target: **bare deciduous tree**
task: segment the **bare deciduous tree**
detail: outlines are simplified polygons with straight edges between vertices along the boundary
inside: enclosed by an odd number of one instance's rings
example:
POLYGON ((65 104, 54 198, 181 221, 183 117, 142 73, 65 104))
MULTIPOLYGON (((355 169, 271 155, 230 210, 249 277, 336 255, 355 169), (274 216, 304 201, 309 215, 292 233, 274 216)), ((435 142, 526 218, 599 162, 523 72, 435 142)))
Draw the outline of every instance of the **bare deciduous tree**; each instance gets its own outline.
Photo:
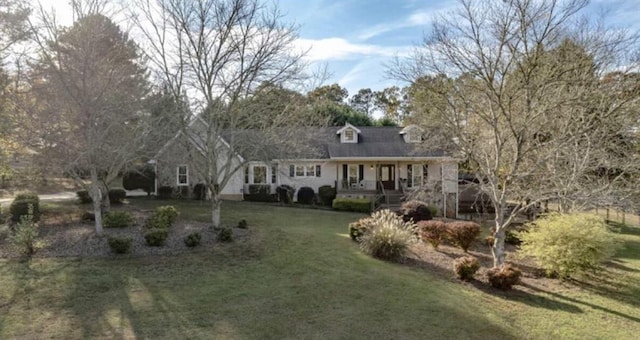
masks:
POLYGON ((479 180, 479 189, 489 197, 495 208, 495 242, 492 249, 495 266, 503 264, 505 231, 519 214, 551 199, 567 210, 619 199, 637 188, 628 175, 637 172, 637 152, 620 157, 625 147, 621 140, 631 141, 637 121, 630 109, 637 97, 623 96, 614 89, 621 83, 612 78, 604 82, 605 75, 615 69, 627 75, 638 62, 627 58, 627 52, 637 47, 637 35, 620 30, 613 31, 578 20, 577 15, 587 2, 583 0, 539 0, 475 1, 461 0, 460 10, 436 19, 431 33, 410 59, 397 59, 389 68, 390 76, 413 83, 412 100, 430 100, 414 107, 419 110, 412 119, 422 118, 422 124, 440 128, 444 142, 468 161, 479 180))
POLYGON ((260 84, 284 85, 300 79, 303 68, 302 59, 303 53, 294 51, 293 43, 296 38, 296 27, 284 24, 277 7, 265 5, 256 0, 139 0, 132 16, 137 20, 137 26, 145 40, 144 45, 157 73, 177 96, 187 93, 198 114, 198 129, 184 131, 189 143, 185 147, 191 148, 194 160, 193 165, 211 195, 213 226, 220 225, 221 191, 248 160, 257 158, 266 160, 276 158, 272 151, 298 147, 291 137, 302 132, 283 126, 303 126, 313 122, 308 115, 302 115, 296 110, 287 109, 276 115, 262 115, 258 107, 247 105, 245 99, 250 98, 260 84), (259 133, 249 134, 243 132, 246 120, 251 120, 251 125, 259 133))
POLYGON ((33 25, 36 42, 40 48, 38 60, 34 63, 30 81, 32 98, 26 98, 22 105, 23 111, 34 119, 29 132, 33 143, 52 166, 57 165, 69 176, 81 183, 88 178, 91 183, 90 193, 93 200, 96 232, 102 234, 102 204, 108 203, 107 184, 117 177, 126 165, 139 157, 140 146, 146 135, 146 121, 143 112, 143 102, 148 91, 145 68, 135 43, 106 16, 95 12, 77 12, 78 9, 87 8, 94 9, 103 7, 93 6, 74 6, 76 20, 72 26, 67 28, 59 27, 52 18, 42 11, 42 19, 38 26, 33 25))

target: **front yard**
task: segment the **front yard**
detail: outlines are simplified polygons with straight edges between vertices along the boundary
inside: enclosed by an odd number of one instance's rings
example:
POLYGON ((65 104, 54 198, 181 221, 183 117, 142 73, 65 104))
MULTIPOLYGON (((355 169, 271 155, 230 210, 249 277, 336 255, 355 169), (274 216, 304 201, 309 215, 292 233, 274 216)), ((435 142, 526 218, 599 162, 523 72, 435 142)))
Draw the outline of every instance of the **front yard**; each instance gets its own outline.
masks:
MULTIPOLYGON (((402 265, 383 262, 364 255, 347 235, 347 224, 364 215, 358 214, 280 207, 239 202, 224 202, 223 223, 234 226, 241 218, 249 221, 249 235, 229 244, 211 244, 169 255, 119 256, 112 255, 105 258, 36 258, 27 263, 12 259, 0 261, 0 338, 213 338, 220 339, 267 338, 416 338, 577 338, 626 339, 640 333, 640 228, 623 227, 619 236, 626 245, 605 271, 583 282, 517 287, 513 292, 501 292, 477 283, 462 283, 453 278, 453 273, 411 263, 402 265)), ((195 201, 175 201, 182 223, 206 222, 209 217, 208 205, 195 201)), ((131 201, 135 208, 148 209, 168 202, 138 199, 131 201)), ((63 204, 48 207, 49 211, 62 211, 73 208, 63 204)))

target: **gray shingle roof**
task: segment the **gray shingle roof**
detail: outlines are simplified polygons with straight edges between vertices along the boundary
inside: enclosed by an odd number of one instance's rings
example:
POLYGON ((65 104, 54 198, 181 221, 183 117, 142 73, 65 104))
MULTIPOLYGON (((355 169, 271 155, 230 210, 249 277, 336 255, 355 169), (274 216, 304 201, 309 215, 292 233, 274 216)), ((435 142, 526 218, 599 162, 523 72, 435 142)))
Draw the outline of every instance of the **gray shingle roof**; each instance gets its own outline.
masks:
POLYGON ((340 137, 335 133, 342 127, 332 127, 326 129, 330 136, 327 136, 327 152, 331 158, 356 157, 368 158, 389 157, 442 157, 447 155, 441 150, 434 150, 425 146, 420 144, 406 143, 400 133, 402 128, 398 127, 357 127, 362 131, 358 138, 358 143, 340 143, 340 137))

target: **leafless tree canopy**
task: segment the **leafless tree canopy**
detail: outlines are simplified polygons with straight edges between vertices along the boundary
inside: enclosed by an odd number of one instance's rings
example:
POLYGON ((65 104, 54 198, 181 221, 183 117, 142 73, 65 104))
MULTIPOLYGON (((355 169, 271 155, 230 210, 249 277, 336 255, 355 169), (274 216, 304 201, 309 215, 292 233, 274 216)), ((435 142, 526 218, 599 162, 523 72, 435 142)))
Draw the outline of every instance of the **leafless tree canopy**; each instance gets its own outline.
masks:
POLYGON ((579 18, 579 13, 588 2, 583 0, 540 0, 476 1, 462 0, 457 11, 437 18, 430 34, 409 59, 398 59, 387 69, 391 77, 411 82, 415 120, 433 128, 440 127, 442 131, 437 136, 469 162, 470 168, 478 177, 481 191, 488 195, 496 209, 496 242, 494 246, 495 265, 504 262, 504 230, 519 213, 544 201, 554 200, 564 209, 573 209, 618 201, 637 191, 633 178, 638 172, 636 137, 638 96, 628 80, 637 69, 638 63, 630 52, 638 47, 637 33, 610 29, 579 18))

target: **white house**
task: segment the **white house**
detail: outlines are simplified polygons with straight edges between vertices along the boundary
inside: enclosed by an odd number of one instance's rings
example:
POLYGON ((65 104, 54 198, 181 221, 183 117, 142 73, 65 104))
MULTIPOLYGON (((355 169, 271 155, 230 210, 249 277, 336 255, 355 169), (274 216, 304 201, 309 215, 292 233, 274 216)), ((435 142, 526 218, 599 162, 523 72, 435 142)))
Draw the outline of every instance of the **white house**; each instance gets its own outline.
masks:
MULTIPOLYGON (((313 140, 315 145, 304 154, 293 157, 282 155, 276 159, 252 159, 243 155, 238 155, 238 160, 245 164, 242 170, 235 173, 232 179, 222 190, 223 198, 241 200, 251 184, 270 185, 273 193, 277 186, 285 184, 295 188, 310 187, 317 193, 319 187, 329 185, 336 188, 338 197, 370 197, 382 195, 389 197, 406 195, 414 191, 424 192, 424 196, 450 217, 456 217, 458 209, 458 160, 437 149, 423 144, 424 130, 417 126, 397 127, 358 127, 348 124, 343 127, 319 128, 313 140)), ((176 187, 175 191, 188 195, 199 180, 191 169, 193 160, 178 156, 188 154, 179 148, 178 143, 170 143, 157 156, 157 185, 176 187)))

